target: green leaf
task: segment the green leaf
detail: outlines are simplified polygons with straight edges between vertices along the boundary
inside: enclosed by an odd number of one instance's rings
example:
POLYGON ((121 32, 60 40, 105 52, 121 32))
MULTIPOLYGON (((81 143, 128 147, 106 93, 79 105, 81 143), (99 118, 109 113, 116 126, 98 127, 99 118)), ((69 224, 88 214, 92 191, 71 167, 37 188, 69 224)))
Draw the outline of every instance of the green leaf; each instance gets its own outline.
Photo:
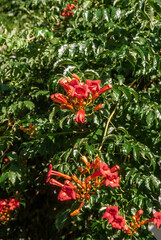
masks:
POLYGON ((115 101, 119 101, 121 95, 121 91, 119 89, 113 88, 113 92, 111 93, 112 97, 115 101))
POLYGON ((131 99, 131 95, 129 89, 124 87, 119 87, 119 88, 123 93, 125 95, 122 95, 126 97, 125 98, 126 100, 130 100, 131 99))
POLYGON ((44 38, 48 36, 48 30, 46 29, 40 28, 36 28, 35 31, 36 37, 40 38, 38 37, 40 37, 44 38))
POLYGON ((86 1, 83 1, 83 3, 82 7, 85 9, 91 6, 92 4, 92 2, 88 0, 84 0, 86 1))
POLYGON ((138 161, 139 160, 140 152, 140 148, 137 146, 133 146, 133 155, 135 160, 138 161))
POLYGON ((92 155, 93 154, 95 149, 94 146, 86 144, 86 148, 89 154, 92 155))
POLYGON ((132 88, 129 88, 130 92, 132 93, 135 98, 136 101, 138 101, 139 97, 137 92, 132 88))
POLYGON ((128 155, 128 154, 131 150, 131 146, 130 142, 125 142, 122 147, 122 150, 123 154, 128 155))
POLYGON ((33 110, 35 108, 35 104, 31 101, 24 101, 24 105, 30 110, 33 110))
POLYGON ((133 168, 126 174, 125 179, 128 181, 130 179, 131 175, 133 175, 136 171, 137 173, 137 169, 135 168, 133 168))
POLYGON ((17 161, 18 159, 17 153, 15 152, 9 152, 7 155, 8 159, 11 161, 17 161))
POLYGON ((43 91, 45 90, 36 92, 35 97, 39 97, 40 95, 48 97, 50 96, 50 92, 48 91, 43 91))
POLYGON ((117 75, 117 79, 118 79, 120 85, 124 85, 123 84, 125 81, 125 77, 122 75, 117 75))
POLYGON ((2 173, 2 175, 0 177, 0 183, 6 182, 5 181, 8 177, 8 172, 4 172, 6 173, 2 173))
POLYGON ((151 191, 150 181, 150 177, 148 176, 146 176, 145 179, 145 185, 148 190, 151 191))
POLYGON ((66 209, 64 212, 64 210, 59 212, 56 216, 56 218, 55 225, 58 230, 61 230, 64 226, 68 218, 68 215, 70 211, 70 209, 66 209))
POLYGON ((118 131, 122 131, 123 133, 128 134, 128 131, 123 127, 121 126, 117 128, 118 131))
POLYGON ((110 134, 104 137, 103 138, 104 143, 105 141, 111 139, 115 141, 116 141, 117 137, 115 134, 110 134))
POLYGON ((84 76, 87 76, 94 79, 96 78, 97 79, 101 78, 100 77, 98 73, 92 69, 88 69, 84 71, 84 76))
POLYGON ((60 109, 60 107, 59 106, 55 106, 54 108, 53 106, 53 109, 51 113, 49 115, 49 120, 51 124, 53 122, 53 118, 55 115, 60 109))
POLYGON ((16 172, 10 171, 8 173, 8 177, 12 184, 15 184, 17 176, 16 172))
POLYGON ((152 186, 153 184, 158 191, 160 189, 160 185, 161 181, 160 183, 159 178, 158 180, 156 176, 152 174, 150 177, 152 184, 152 186))
POLYGON ((60 128, 63 128, 63 124, 65 120, 69 118, 69 115, 68 115, 64 117, 59 121, 59 124, 60 128))
POLYGON ((149 159, 151 164, 153 167, 153 171, 155 171, 156 163, 156 161, 153 154, 149 151, 150 152, 146 152, 145 154, 148 158, 149 159))
POLYGON ((153 111, 149 111, 148 115, 147 113, 146 121, 149 127, 151 126, 155 118, 155 113, 153 111))

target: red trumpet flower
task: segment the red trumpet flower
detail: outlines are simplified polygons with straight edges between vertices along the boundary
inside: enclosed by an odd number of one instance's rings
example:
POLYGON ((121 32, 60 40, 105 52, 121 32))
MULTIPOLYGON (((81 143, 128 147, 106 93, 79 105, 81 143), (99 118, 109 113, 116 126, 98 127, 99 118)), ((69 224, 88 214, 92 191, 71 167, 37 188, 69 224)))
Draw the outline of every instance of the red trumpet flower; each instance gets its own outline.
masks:
POLYGON ((109 84, 105 86, 98 91, 98 93, 99 95, 113 88, 112 87, 112 86, 113 85, 109 84))
POLYGON ((64 185, 59 193, 58 198, 58 200, 62 201, 71 200, 71 199, 76 200, 76 192, 74 191, 74 187, 72 187, 74 186, 64 185))
POLYGON ((63 187, 64 185, 56 180, 52 178, 52 179, 49 180, 49 182, 52 186, 53 185, 60 187, 63 187))
POLYGON ((78 123, 79 124, 81 124, 85 122, 85 109, 84 108, 80 110, 79 110, 76 115, 76 117, 74 121, 78 123))
POLYGON ((116 216, 114 220, 111 224, 113 228, 120 229, 122 229, 125 225, 126 224, 124 218, 125 217, 120 216, 116 216))
POLYGON ((154 218, 153 223, 156 224, 157 228, 158 229, 161 224, 161 212, 156 212, 152 215, 154 215, 154 218))
POLYGON ((98 104, 94 109, 94 111, 96 111, 102 109, 102 104, 98 104))
MULTIPOLYGON (((51 99, 56 102, 60 104, 61 109, 65 109, 70 111, 74 113, 77 112, 75 119, 75 121, 79 124, 85 123, 85 108, 93 106, 97 97, 104 92, 112 88, 113 87, 109 84, 102 88, 100 86, 101 80, 91 80, 87 79, 85 85, 84 83, 80 81, 80 79, 76 74, 72 74, 72 79, 69 77, 65 78, 61 78, 59 81, 60 85, 66 90, 67 94, 67 96, 64 95, 59 93, 53 94, 51 95, 51 99)), ((98 105, 94 107, 93 111, 90 113, 86 114, 86 116, 90 116, 92 114, 96 111, 101 109, 102 108, 102 104, 98 104, 98 105)), ((67 9, 63 10, 66 11, 67 9)))
POLYGON ((119 179, 118 174, 117 172, 113 173, 112 173, 108 175, 104 181, 104 182, 106 186, 110 185, 112 187, 119 187, 120 185, 119 186, 119 181, 120 177, 119 179))
POLYGON ((72 90, 71 96, 74 97, 76 97, 80 99, 85 98, 87 98, 90 92, 90 89, 89 91, 88 86, 83 84, 84 83, 79 83, 78 85, 74 85, 73 89, 72 90))
POLYGON ((111 89, 112 89, 112 85, 110 84, 107 85, 99 90, 99 91, 94 94, 92 98, 94 100, 97 98, 103 93, 111 89))
POLYGON ((52 94, 50 98, 54 101, 61 104, 67 104, 67 97, 65 95, 58 93, 54 94, 52 94))
POLYGON ((90 80, 87 79, 86 81, 86 85, 87 84, 89 89, 93 94, 99 91, 101 87, 100 86, 101 80, 92 80, 94 81, 90 80))

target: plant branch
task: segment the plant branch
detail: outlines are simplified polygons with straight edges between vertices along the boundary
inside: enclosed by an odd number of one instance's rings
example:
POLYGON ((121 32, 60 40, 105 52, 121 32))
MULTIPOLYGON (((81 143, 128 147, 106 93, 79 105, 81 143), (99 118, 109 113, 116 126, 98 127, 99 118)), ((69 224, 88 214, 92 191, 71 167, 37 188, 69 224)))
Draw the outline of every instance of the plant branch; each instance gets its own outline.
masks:
MULTIPOLYGON (((100 153, 103 146, 104 141, 104 137, 106 136, 109 125, 110 122, 112 118, 116 111, 117 107, 118 105, 119 107, 119 102, 118 102, 115 107, 113 111, 107 121, 104 133, 101 145, 99 148, 99 153, 100 153)), ((127 87, 129 88, 137 81, 135 80, 127 87)), ((122 98, 124 95, 123 93, 122 98)))

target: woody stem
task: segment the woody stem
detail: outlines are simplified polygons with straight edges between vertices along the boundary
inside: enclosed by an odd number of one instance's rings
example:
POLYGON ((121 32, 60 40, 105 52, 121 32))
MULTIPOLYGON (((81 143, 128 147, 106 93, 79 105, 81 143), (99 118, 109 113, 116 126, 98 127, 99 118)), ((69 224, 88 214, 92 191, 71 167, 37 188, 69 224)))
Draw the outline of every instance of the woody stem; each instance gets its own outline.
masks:
MULTIPOLYGON (((108 119, 106 125, 103 137, 104 140, 105 135, 106 136, 109 124, 115 112, 117 107, 119 104, 118 102, 115 108, 108 119)), ((100 152, 103 146, 104 141, 102 140, 101 147, 100 145, 99 152, 100 152)))
MULTIPOLYGON (((105 135, 106 136, 109 124, 112 118, 116 111, 117 107, 118 105, 119 107, 119 102, 118 102, 115 107, 113 111, 107 121, 104 133, 103 138, 104 140, 105 135)), ((99 148, 99 153, 100 153, 103 146, 104 141, 103 139, 101 145, 99 148)), ((129 88, 137 81, 135 80, 127 87, 129 88)), ((124 95, 123 93, 122 98, 124 95)))

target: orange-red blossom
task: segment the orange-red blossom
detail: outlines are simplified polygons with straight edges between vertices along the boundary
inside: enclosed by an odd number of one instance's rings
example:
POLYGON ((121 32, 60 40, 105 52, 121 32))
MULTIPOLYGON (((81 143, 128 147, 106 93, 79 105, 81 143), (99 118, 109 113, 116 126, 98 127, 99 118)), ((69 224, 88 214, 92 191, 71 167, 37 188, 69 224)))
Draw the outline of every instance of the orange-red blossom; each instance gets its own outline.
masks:
POLYGON ((10 220, 10 212, 14 210, 15 208, 19 207, 19 203, 18 199, 12 198, 8 199, 1 199, 0 202, 0 222, 5 223, 10 220))
POLYGON ((102 104, 97 104, 99 105, 95 106, 91 113, 86 114, 85 112, 87 107, 93 107, 95 101, 100 95, 109 90, 112 89, 112 85, 108 84, 102 88, 100 86, 101 80, 92 80, 86 79, 86 84, 84 84, 76 74, 73 74, 71 79, 70 77, 59 79, 59 83, 65 90, 67 94, 68 95, 64 95, 60 93, 56 93, 51 95, 51 99, 57 103, 60 104, 61 109, 65 109, 71 111, 71 112, 76 113, 75 121, 79 124, 85 123, 85 116, 88 116, 92 114, 96 111, 101 109, 102 108, 102 104))
POLYGON ((98 188, 99 188, 103 185, 114 187, 120 186, 119 185, 119 177, 113 175, 117 173, 116 171, 120 169, 118 165, 115 165, 112 169, 108 168, 108 165, 101 162, 100 158, 97 157, 93 163, 89 162, 86 156, 82 156, 82 161, 84 162, 86 166, 85 168, 79 167, 80 174, 79 179, 75 174, 71 176, 52 170, 52 164, 49 165, 49 170, 47 176, 46 182, 48 182, 53 185, 60 187, 61 187, 61 189, 58 196, 58 200, 62 201, 71 200, 77 200, 81 203, 78 209, 71 213, 71 216, 74 216, 78 214, 85 203, 87 201, 89 201, 91 194, 95 194, 98 188), (51 177, 53 176, 57 176, 62 177, 67 180, 62 183, 51 177), (107 185, 105 180, 109 180, 107 185))
POLYGON ((161 224, 161 212, 156 212, 153 214, 153 218, 145 220, 140 221, 140 219, 144 212, 141 208, 137 213, 135 213, 137 214, 132 216, 132 221, 128 226, 126 223, 126 228, 123 228, 125 234, 126 233, 130 235, 135 234, 137 233, 137 229, 141 227, 141 226, 146 224, 150 222, 154 222, 152 223, 156 224, 156 225, 158 229, 161 224))

